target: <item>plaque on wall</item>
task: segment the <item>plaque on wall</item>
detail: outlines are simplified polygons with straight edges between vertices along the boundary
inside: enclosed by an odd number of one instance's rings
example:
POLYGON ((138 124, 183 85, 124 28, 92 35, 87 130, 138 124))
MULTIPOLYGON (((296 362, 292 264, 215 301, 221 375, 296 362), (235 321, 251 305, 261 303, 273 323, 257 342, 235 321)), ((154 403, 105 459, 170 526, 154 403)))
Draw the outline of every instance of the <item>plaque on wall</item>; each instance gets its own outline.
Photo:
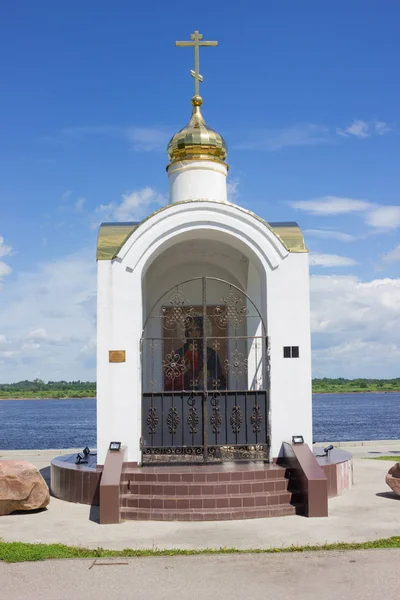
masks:
POLYGON ((126 361, 126 354, 125 350, 111 350, 113 351, 109 351, 109 362, 112 363, 121 363, 126 361))

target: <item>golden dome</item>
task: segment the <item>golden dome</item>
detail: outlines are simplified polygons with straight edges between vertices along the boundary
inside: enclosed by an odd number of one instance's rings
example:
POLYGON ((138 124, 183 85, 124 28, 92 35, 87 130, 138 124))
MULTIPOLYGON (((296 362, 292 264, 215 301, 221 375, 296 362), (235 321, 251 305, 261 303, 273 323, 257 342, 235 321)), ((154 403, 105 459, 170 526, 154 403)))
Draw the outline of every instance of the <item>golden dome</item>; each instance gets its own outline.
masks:
POLYGON ((202 115, 200 108, 203 102, 201 96, 195 95, 191 100, 193 107, 192 116, 187 126, 182 129, 172 137, 168 145, 168 155, 171 163, 183 160, 212 160, 224 164, 227 154, 227 147, 225 141, 221 135, 209 127, 207 125, 202 115))

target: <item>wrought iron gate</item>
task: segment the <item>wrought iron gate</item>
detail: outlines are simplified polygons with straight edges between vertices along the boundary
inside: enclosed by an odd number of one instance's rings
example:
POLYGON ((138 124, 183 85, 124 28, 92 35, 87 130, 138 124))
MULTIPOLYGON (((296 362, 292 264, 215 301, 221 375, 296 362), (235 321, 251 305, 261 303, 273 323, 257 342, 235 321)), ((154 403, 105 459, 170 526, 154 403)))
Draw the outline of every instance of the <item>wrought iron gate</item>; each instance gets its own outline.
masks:
POLYGON ((268 460, 269 454, 267 375, 267 341, 264 324, 259 312, 250 298, 236 286, 220 279, 203 277, 186 281, 165 293, 152 308, 146 322, 142 339, 142 366, 143 388, 142 421, 142 450, 144 462, 169 461, 268 460))

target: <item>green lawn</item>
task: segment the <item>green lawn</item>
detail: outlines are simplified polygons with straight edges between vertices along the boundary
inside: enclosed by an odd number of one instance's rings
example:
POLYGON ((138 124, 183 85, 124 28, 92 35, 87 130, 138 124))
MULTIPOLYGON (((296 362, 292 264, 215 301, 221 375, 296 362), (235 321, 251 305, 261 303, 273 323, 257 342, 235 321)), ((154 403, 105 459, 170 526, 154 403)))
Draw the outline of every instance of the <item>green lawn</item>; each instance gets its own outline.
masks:
POLYGON ((370 457, 365 457, 366 459, 373 460, 377 460, 390 461, 394 463, 399 462, 400 460, 400 453, 397 457, 397 455, 387 456, 386 455, 382 456, 370 457))
POLYGON ((339 543, 319 545, 293 546, 285 548, 257 549, 241 550, 234 548, 206 549, 202 550, 136 550, 128 548, 120 551, 114 550, 106 550, 102 548, 92 549, 77 547, 72 547, 61 544, 31 544, 20 542, 10 542, 0 541, 0 560, 11 563, 15 562, 36 561, 50 559, 86 558, 137 557, 148 557, 217 554, 258 554, 304 552, 311 551, 346 550, 389 548, 400 548, 400 536, 394 536, 373 541, 356 543, 339 543))

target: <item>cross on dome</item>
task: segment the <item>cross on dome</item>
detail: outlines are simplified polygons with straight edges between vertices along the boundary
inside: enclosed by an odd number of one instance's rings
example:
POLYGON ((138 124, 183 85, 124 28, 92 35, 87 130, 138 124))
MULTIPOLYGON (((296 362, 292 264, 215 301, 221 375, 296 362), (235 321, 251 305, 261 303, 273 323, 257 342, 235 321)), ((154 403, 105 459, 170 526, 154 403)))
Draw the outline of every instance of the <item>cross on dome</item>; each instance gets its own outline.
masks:
POLYGON ((191 70, 191 74, 194 78, 194 95, 191 100, 193 108, 192 112, 192 116, 188 124, 171 138, 168 147, 168 153, 170 161, 170 165, 183 160, 199 160, 214 161, 222 164, 226 166, 225 161, 227 154, 227 149, 225 141, 221 135, 206 124, 201 112, 201 108, 203 101, 199 93, 199 83, 203 81, 203 78, 199 71, 199 50, 200 46, 218 46, 218 41, 203 41, 203 35, 196 30, 190 35, 191 41, 176 41, 175 45, 185 47, 194 47, 194 70, 191 70))
POLYGON ((199 82, 203 82, 203 78, 199 71, 199 46, 217 46, 219 42, 215 41, 203 41, 203 35, 199 33, 196 29, 190 36, 192 41, 176 41, 175 44, 176 46, 187 47, 194 47, 194 70, 191 70, 191 74, 194 78, 195 82, 194 93, 195 96, 199 96, 199 82))

